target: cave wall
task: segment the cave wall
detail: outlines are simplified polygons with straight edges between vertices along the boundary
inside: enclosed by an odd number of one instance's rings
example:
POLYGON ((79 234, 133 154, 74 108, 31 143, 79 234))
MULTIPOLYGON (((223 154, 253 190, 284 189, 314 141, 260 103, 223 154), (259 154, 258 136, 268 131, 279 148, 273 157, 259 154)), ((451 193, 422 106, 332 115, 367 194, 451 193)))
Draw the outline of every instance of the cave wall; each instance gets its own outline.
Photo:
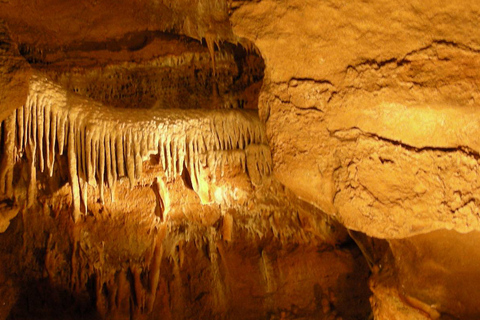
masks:
MULTIPOLYGON (((478 273, 475 267, 467 267, 472 256, 460 249, 448 250, 436 243, 439 234, 461 244, 465 241, 464 232, 476 233, 479 227, 478 174, 478 69, 480 41, 478 34, 480 5, 472 1, 256 1, 240 3, 231 18, 235 34, 248 38, 257 45, 266 63, 265 77, 259 104, 259 113, 265 122, 273 158, 275 176, 300 197, 339 219, 346 227, 390 241, 401 277, 407 277, 400 290, 401 299, 391 291, 388 277, 374 277, 372 282, 375 316, 380 319, 438 317, 437 310, 465 318, 476 318, 476 303, 469 302, 435 272, 450 270, 453 283, 474 279, 478 273), (465 268, 464 272, 457 271, 442 258, 446 250, 465 268), (406 276, 415 273, 437 283, 418 293, 425 284, 406 276), (417 269, 423 262, 432 268, 417 269), (413 248, 425 255, 416 255, 410 252, 413 248), (428 240, 419 240, 420 233, 428 240)), ((475 289, 460 285, 463 294, 474 296, 475 289)))
POLYGON ((478 94, 478 51, 480 39, 475 31, 478 24, 479 7, 471 1, 426 2, 356 1, 351 2, 333 1, 321 3, 314 1, 263 1, 245 4, 231 16, 235 32, 252 40, 259 48, 266 62, 265 82, 259 107, 266 124, 274 159, 276 176, 287 186, 328 213, 335 215, 348 227, 382 238, 403 237, 442 228, 455 229, 462 232, 478 229, 478 204, 474 201, 477 182, 478 127, 476 102, 478 94))
MULTIPOLYGON (((376 319, 477 318, 479 313, 473 293, 479 277, 474 258, 479 227, 478 174, 478 85, 480 5, 472 1, 293 1, 145 1, 133 2, 88 1, 82 2, 49 0, 34 2, 8 0, 0 2, 1 119, 3 123, 2 186, 7 196, 2 201, 2 237, 24 237, 23 253, 37 259, 31 264, 15 260, 20 269, 32 272, 29 280, 42 278, 64 290, 77 281, 74 270, 79 267, 79 293, 94 301, 94 309, 104 317, 129 312, 140 318, 144 310, 175 318, 193 317, 178 310, 189 303, 205 317, 219 316, 228 309, 231 317, 241 317, 241 300, 252 294, 243 285, 261 293, 249 302, 252 317, 271 315, 278 318, 309 316, 356 318, 366 314, 364 281, 354 282, 352 276, 363 280, 369 264, 372 312, 376 319), (56 119, 64 118, 79 128, 90 128, 96 144, 106 141, 102 121, 91 121, 92 114, 115 121, 115 112, 123 113, 124 121, 132 111, 94 111, 107 103, 123 109, 142 100, 130 95, 118 103, 104 92, 126 69, 131 77, 169 78, 170 65, 184 65, 185 59, 197 65, 178 74, 170 92, 162 81, 147 104, 165 107, 172 98, 212 107, 257 108, 266 131, 256 118, 237 130, 234 117, 216 116, 210 132, 200 130, 204 121, 181 112, 177 114, 191 126, 178 125, 176 135, 218 137, 218 145, 207 143, 191 152, 239 151, 229 164, 205 159, 186 160, 191 183, 172 154, 187 152, 189 139, 184 143, 160 142, 161 148, 134 149, 144 127, 170 125, 158 111, 141 111, 145 121, 119 122, 116 130, 130 129, 125 141, 125 173, 114 172, 115 179, 130 178, 130 186, 144 194, 145 208, 134 210, 131 202, 104 203, 96 186, 104 186, 105 171, 98 175, 96 159, 91 165, 82 155, 88 147, 82 134, 73 139, 62 161, 43 147, 46 137, 38 145, 13 141, 32 125, 12 110, 37 118, 44 105, 24 102, 40 82, 68 97, 49 109, 56 119), (106 231, 93 226, 104 210, 118 214, 121 222, 127 215, 163 225, 155 214, 170 212, 174 224, 201 223, 192 233, 202 239, 197 247, 187 240, 183 245, 192 257, 184 270, 179 272, 180 253, 163 256, 182 236, 172 232, 156 244, 161 226, 140 244, 141 254, 124 245, 132 261, 120 267, 115 259, 107 268, 90 266, 101 254, 91 250, 90 240, 78 235, 79 225, 71 223, 72 212, 82 226, 97 236, 106 231), (64 267, 52 273, 51 251, 62 239, 42 237, 39 245, 25 240, 34 227, 52 232, 60 222, 69 226, 65 238, 72 239, 70 245, 56 250, 64 267), (255 73, 234 90, 217 84, 235 83, 243 70, 236 49, 226 49, 225 42, 231 48, 239 47, 263 59, 264 71, 255 73), (189 277, 207 274, 224 277, 229 265, 248 265, 253 277, 243 279, 239 273, 208 288, 207 281, 189 285, 189 277), (343 235, 326 242, 324 228, 311 227, 311 219, 321 219, 320 226, 335 218, 347 229, 359 248, 351 248, 343 235), (252 126, 261 131, 250 143, 270 146, 274 177, 270 177, 270 152, 250 157, 237 138, 252 126), (276 179, 303 200, 313 205, 306 221, 298 214, 298 200, 277 201, 291 192, 278 187, 276 179), (64 221, 44 205, 60 194, 65 196, 64 221), (356 297, 349 296, 338 302, 343 277, 346 288, 361 296, 355 314, 345 311, 356 297), (238 236, 228 252, 220 253, 232 235, 224 230, 233 215, 238 236), (62 183, 53 187, 43 168, 36 168, 45 155, 50 176, 56 175, 62 183), (12 197, 24 200, 38 187, 27 211, 11 201, 12 197), (81 263, 74 259, 75 246, 83 246, 95 254, 83 256, 81 263), (306 233, 320 241, 311 243, 308 235, 299 243, 284 235, 306 233), (24 223, 32 212, 40 212, 45 219, 30 225, 24 223), (167 59, 168 71, 145 73, 146 65, 159 67, 167 59), (149 161, 158 165, 154 174, 144 176, 144 167, 149 161), (249 199, 259 197, 268 204, 249 201, 239 202, 238 189, 249 199), (112 294, 124 285, 132 287, 124 298, 112 294), (270 241, 275 244, 264 251, 255 252, 255 245, 270 241), (390 249, 378 248, 379 238, 389 241, 390 249), (157 309, 143 305, 153 294, 157 309), (52 155, 57 159, 57 172, 48 166, 52 155), (438 283, 432 284, 410 274, 417 273, 438 283), (170 160, 174 162, 173 179, 167 174, 170 160), (72 275, 57 283, 56 273, 72 275), (263 284, 258 288, 250 281, 257 276, 263 284), (292 287, 290 281, 302 281, 306 286, 292 287), (189 95, 191 90, 209 88, 203 93, 189 95), (175 97, 175 87, 189 88, 175 97), (13 157, 8 148, 24 151, 13 157), (337 280, 328 283, 330 268, 337 280), (32 161, 25 149, 36 150, 32 161), (159 259, 151 270, 151 255, 159 259), (302 307, 287 305, 290 298, 302 307), (308 288, 305 299, 297 292, 308 288), (253 240, 244 241, 253 233, 259 235, 253 240), (330 252, 337 258, 329 266, 330 252), (325 282, 315 287, 315 277, 325 282), (279 224, 288 231, 278 233, 279 224), (149 281, 156 278, 155 291, 149 281), (232 206, 235 213, 224 215, 232 206), (223 181, 224 170, 231 174, 223 181), (450 248, 449 241, 461 244, 450 248), (285 214, 275 219, 275 212, 285 214)), ((8 272, 2 272, 3 292, 15 297, 8 306, 20 317, 22 308, 12 303, 28 300, 8 272)), ((124 233, 139 233, 114 219, 110 229, 120 226, 124 233)), ((128 77, 112 84, 123 91, 128 77)), ((12 244, 2 255, 11 256, 18 248, 12 244)), ((117 246, 107 247, 107 255, 118 255, 117 246)), ((35 102, 48 101, 38 89, 35 102)), ((121 186, 126 199, 135 194, 121 186)), ((105 187, 109 192, 115 185, 105 179, 105 187)))
MULTIPOLYGON (((300 200, 272 176, 272 162, 264 125, 257 112, 258 97, 263 78, 264 63, 257 49, 249 42, 234 35, 229 27, 226 3, 124 3, 114 7, 107 1, 88 3, 50 1, 29 6, 20 1, 2 2, 3 39, 11 45, 4 55, 6 61, 22 63, 28 72, 13 67, 14 74, 25 77, 17 96, 14 89, 7 91, 19 101, 5 101, 5 114, 0 123, 0 241, 3 245, 0 251, 0 319, 251 319, 266 318, 359 319, 370 315, 368 279, 369 266, 343 226, 320 210, 300 200), (32 19, 40 12, 44 19, 32 19), (86 19, 77 19, 80 11, 86 19)), ((13 84, 6 72, 1 79, 13 84)))

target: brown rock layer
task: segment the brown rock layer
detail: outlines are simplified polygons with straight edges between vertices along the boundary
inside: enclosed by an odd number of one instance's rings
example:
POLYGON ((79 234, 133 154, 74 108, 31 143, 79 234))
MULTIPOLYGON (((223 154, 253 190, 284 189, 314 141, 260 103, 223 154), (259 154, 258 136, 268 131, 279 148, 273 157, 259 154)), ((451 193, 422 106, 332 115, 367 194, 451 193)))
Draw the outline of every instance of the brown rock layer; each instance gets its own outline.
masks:
POLYGON ((266 125, 273 158, 275 176, 300 197, 336 217, 348 228, 361 231, 369 235, 390 240, 395 259, 384 262, 383 268, 401 270, 399 276, 392 270, 373 290, 375 296, 372 300, 375 317, 379 319, 439 317, 438 310, 456 317, 478 317, 479 313, 468 297, 458 294, 454 283, 463 289, 462 294, 475 298, 475 289, 460 284, 471 281, 472 286, 478 285, 474 275, 463 272, 445 262, 452 253, 461 266, 472 258, 464 249, 470 246, 470 236, 453 236, 453 230, 463 233, 479 231, 479 202, 476 195, 479 186, 478 139, 478 70, 480 42, 478 32, 480 5, 471 1, 323 1, 286 1, 264 0, 239 2, 231 18, 235 33, 252 41, 260 49, 266 65, 263 90, 260 95, 259 112, 266 125), (448 253, 439 248, 447 244, 443 236, 453 240, 459 245, 448 253), (428 285, 420 279, 425 276, 431 280, 428 285), (408 286, 405 294, 398 285, 408 286), (398 299, 398 291, 406 298, 398 299), (440 278, 436 288, 431 286, 440 278), (447 295, 451 303, 445 302, 447 295))
POLYGON ((475 23, 474 14, 480 9, 468 1, 433 7, 428 14, 422 9, 427 3, 396 4, 389 2, 352 2, 348 4, 334 2, 315 5, 311 2, 285 4, 273 1, 262 1, 258 3, 244 3, 232 16, 235 33, 253 40, 259 48, 266 62, 265 83, 260 102, 260 113, 266 121, 277 177, 300 196, 340 219, 348 227, 382 238, 402 237, 443 228, 453 228, 463 232, 478 229, 478 206, 471 196, 477 186, 476 175, 479 124, 476 120, 476 101, 479 95, 477 70, 479 41, 471 31, 475 23), (462 27, 447 28, 462 19, 462 27), (304 15, 312 18, 300 23, 304 15))
POLYGON ((0 192, 0 237, 5 241, 0 272, 0 294, 9 297, 1 308, 1 315, 28 318, 32 313, 50 318, 52 306, 75 317, 78 312, 98 317, 233 318, 364 318, 369 311, 364 305, 366 265, 359 260, 360 249, 372 271, 373 313, 377 319, 477 318, 476 232, 480 229, 478 190, 480 140, 478 119, 480 40, 478 32, 480 5, 473 1, 352 1, 272 0, 250 1, 40 1, 6 0, 0 2, 0 107, 1 135, 0 192), (375 246, 378 241, 350 231, 359 249, 346 247, 346 234, 330 219, 335 218, 352 230, 389 241, 391 253, 375 246), (256 108, 258 99, 261 123, 248 112, 163 110, 167 108, 256 108), (270 176, 272 162, 276 179, 315 208, 296 200, 270 176), (55 130, 60 122, 69 126, 57 142, 55 130), (104 189, 112 193, 111 199, 103 199, 104 189), (52 304, 43 299, 53 293, 52 304), (58 307, 72 304, 76 310, 58 307), (65 291, 71 298, 60 298, 65 291))

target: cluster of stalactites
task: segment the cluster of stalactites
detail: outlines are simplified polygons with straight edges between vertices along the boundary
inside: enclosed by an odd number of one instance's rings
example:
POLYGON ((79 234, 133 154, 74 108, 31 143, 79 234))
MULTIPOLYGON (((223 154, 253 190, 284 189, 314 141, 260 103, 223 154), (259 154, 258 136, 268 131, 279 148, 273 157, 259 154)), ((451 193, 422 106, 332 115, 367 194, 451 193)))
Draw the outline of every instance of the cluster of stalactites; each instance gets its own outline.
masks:
POLYGON ((4 132, 4 153, 0 169, 1 187, 6 194, 13 195, 13 168, 18 159, 25 158, 30 162, 30 194, 35 192, 35 173, 37 169, 52 176, 56 155, 67 155, 73 197, 74 217, 79 218, 81 205, 87 213, 87 185, 98 186, 101 201, 104 195, 104 185, 108 186, 113 200, 116 181, 124 177, 129 179, 132 187, 142 174, 142 162, 157 154, 164 169, 166 178, 171 180, 180 175, 186 167, 191 178, 193 189, 197 190, 201 170, 205 167, 216 167, 220 164, 234 161, 246 170, 258 170, 262 176, 271 172, 271 160, 262 124, 255 113, 241 110, 145 110, 133 112, 127 109, 113 109, 69 93, 41 76, 33 76, 26 103, 1 124, 4 132), (247 166, 247 161, 257 161, 262 163, 247 166))

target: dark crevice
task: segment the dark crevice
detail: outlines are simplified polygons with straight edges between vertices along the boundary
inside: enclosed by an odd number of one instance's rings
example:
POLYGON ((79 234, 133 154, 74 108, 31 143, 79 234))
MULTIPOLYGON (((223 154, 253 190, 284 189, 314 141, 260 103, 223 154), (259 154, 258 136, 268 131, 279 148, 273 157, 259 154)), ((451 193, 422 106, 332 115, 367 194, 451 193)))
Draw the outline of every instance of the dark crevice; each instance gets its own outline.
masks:
POLYGON ((104 42, 86 42, 59 48, 45 49, 26 44, 19 45, 20 52, 31 65, 45 74, 52 80, 77 95, 88 98, 109 106, 125 108, 193 109, 198 108, 233 108, 256 109, 264 75, 265 66, 262 58, 256 51, 238 44, 219 42, 215 51, 215 73, 212 63, 211 54, 205 44, 191 38, 160 32, 146 31, 137 33, 126 34, 123 38, 104 42))
POLYGON ((182 178, 185 187, 191 190, 193 190, 193 186, 191 178, 191 174, 190 173, 186 167, 185 163, 183 169, 182 174, 182 178))
POLYGON ((445 153, 450 153, 461 152, 476 159, 480 159, 480 155, 478 152, 467 146, 450 147, 430 146, 417 147, 404 143, 400 141, 384 137, 374 133, 366 132, 361 129, 357 127, 353 127, 349 129, 334 130, 330 132, 330 136, 334 137, 340 140, 357 140, 359 136, 349 139, 345 139, 338 136, 338 132, 346 132, 350 130, 358 130, 359 134, 365 137, 373 138, 393 145, 398 146, 406 150, 414 152, 433 151, 437 151, 445 153))
POLYGON ((122 38, 116 39, 109 39, 101 42, 89 41, 78 43, 73 43, 59 47, 41 47, 39 48, 33 45, 25 43, 18 44, 19 53, 30 63, 47 63, 46 59, 48 55, 56 53, 82 52, 106 51, 117 52, 124 50, 132 52, 142 50, 155 39, 163 41, 178 41, 185 44, 194 43, 198 43, 198 41, 194 39, 172 33, 159 31, 143 31, 139 32, 132 32, 125 34, 122 38))
POLYGON ((152 184, 152 189, 155 195, 156 199, 155 215, 160 218, 161 221, 163 221, 164 217, 165 206, 164 203, 160 190, 161 187, 159 181, 158 183, 158 178, 155 178, 154 182, 152 184))

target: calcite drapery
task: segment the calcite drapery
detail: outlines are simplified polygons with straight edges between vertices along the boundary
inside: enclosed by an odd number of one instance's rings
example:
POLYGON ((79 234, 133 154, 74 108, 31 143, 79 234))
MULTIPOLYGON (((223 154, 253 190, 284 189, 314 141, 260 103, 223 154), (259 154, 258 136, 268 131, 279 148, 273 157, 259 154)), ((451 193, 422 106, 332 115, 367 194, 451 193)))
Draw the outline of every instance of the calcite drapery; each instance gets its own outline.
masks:
POLYGON ((15 160, 25 153, 31 164, 31 185, 35 183, 35 171, 37 167, 42 171, 46 170, 52 176, 56 155, 67 154, 74 202, 75 218, 79 216, 81 199, 84 209, 87 213, 87 189, 85 182, 100 187, 100 196, 103 200, 103 186, 107 183, 113 195, 116 180, 124 177, 128 178, 132 186, 141 174, 142 162, 149 159, 151 155, 158 155, 168 179, 182 174, 185 167, 190 176, 194 190, 198 190, 200 170, 204 167, 214 168, 219 164, 229 162, 240 163, 244 169, 257 176, 268 175, 271 170, 271 159, 262 124, 258 119, 254 111, 230 110, 187 110, 145 109, 134 114, 130 110, 108 107, 68 92, 45 78, 40 73, 32 77, 30 84, 30 92, 25 105, 4 121, 5 147, 8 151, 4 155, 1 171, 7 193, 12 194, 13 174, 15 160))

